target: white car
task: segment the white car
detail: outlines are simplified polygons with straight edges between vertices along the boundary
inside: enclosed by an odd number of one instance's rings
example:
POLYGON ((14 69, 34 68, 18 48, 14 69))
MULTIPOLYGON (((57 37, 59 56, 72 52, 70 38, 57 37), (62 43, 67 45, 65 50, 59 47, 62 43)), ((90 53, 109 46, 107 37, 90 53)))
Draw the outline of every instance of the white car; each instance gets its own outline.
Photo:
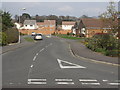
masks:
POLYGON ((35 36, 37 34, 34 32, 32 32, 32 36, 35 36))
POLYGON ((43 39, 41 34, 37 34, 34 36, 34 40, 42 40, 43 39))

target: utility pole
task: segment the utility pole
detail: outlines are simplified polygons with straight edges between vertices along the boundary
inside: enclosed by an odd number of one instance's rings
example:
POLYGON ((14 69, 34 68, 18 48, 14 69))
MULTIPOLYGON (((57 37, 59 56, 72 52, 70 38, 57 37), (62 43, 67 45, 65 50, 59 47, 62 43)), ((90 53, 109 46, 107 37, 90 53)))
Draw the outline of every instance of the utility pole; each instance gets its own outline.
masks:
MULTIPOLYGON (((20 27, 21 27, 20 22, 20 14, 19 15, 19 24, 20 26, 18 32, 19 32, 19 38, 18 43, 20 43, 20 39, 21 41, 20 36, 20 27)), ((22 10, 26 10, 26 8, 22 8, 22 10)), ((21 8, 19 11, 19 14, 20 12, 21 8)))

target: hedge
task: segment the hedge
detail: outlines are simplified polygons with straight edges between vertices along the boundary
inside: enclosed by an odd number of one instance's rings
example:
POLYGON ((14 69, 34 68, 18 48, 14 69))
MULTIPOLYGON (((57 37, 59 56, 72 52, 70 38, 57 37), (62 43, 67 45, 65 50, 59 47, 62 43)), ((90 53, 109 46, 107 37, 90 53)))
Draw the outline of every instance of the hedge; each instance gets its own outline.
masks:
POLYGON ((19 33, 17 29, 15 28, 10 28, 4 32, 7 36, 7 39, 6 40, 8 44, 10 43, 14 43, 18 42, 19 37, 19 33))

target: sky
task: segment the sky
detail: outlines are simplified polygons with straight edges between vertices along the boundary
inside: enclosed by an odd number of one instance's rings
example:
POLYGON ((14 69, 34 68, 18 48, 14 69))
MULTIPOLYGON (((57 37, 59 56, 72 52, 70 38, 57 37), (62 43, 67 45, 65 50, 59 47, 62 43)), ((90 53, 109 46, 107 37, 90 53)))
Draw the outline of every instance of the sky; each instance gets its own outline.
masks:
MULTIPOLYGON (((56 15, 58 16, 63 15, 68 16, 66 15, 72 16, 81 17, 79 16, 86 15, 91 17, 93 16, 97 16, 106 11, 106 7, 109 5, 108 2, 7 2, 8 1, 6 0, 6 2, 3 2, 2 3, 2 9, 6 11, 9 11, 12 15, 13 18, 16 15, 22 15, 22 13, 28 13, 32 16, 35 16, 37 14, 41 16, 42 15, 56 15), (26 8, 26 10, 22 10, 22 8, 26 8)), ((117 4, 118 4, 116 1, 116 8, 117 10, 118 6, 117 4)))

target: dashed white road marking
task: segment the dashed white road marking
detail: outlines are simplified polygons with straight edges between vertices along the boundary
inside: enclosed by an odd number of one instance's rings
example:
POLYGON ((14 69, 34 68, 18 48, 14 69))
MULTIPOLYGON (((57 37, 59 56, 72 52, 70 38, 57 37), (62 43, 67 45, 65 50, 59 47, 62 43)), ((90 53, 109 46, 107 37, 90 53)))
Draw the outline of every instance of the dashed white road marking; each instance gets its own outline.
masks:
POLYGON ((46 79, 28 79, 29 82, 34 81, 46 81, 46 79))
POLYGON ((76 64, 74 64, 70 62, 65 61, 58 59, 56 60, 58 61, 60 68, 64 69, 62 68, 87 68, 76 64), (62 62, 65 63, 69 64, 70 66, 64 66, 63 67, 62 62), (72 64, 74 66, 71 66, 72 64))
POLYGON ((110 85, 120 85, 120 83, 107 83, 110 85))
POLYGON ((32 68, 33 66, 34 65, 29 66, 32 68))
POLYGON ((36 54, 36 55, 37 56, 39 53, 36 54))
POLYGON ((74 82, 56 82, 56 84, 74 84, 74 82))
POLYGON ((82 81, 82 85, 100 85, 100 83, 83 83, 82 81))
POLYGON ((104 82, 108 82, 108 80, 101 80, 104 82))
POLYGON ((79 81, 98 81, 94 79, 95 80, 89 79, 79 79, 79 81))
POLYGON ((36 55, 33 59, 34 62, 36 59, 36 55))
POLYGON ((48 80, 44 79, 28 79, 28 84, 47 84, 46 80, 47 81, 48 80))
POLYGON ((28 84, 48 84, 45 82, 28 82, 28 84))
POLYGON ((55 79, 55 81, 72 81, 72 79, 55 79))

